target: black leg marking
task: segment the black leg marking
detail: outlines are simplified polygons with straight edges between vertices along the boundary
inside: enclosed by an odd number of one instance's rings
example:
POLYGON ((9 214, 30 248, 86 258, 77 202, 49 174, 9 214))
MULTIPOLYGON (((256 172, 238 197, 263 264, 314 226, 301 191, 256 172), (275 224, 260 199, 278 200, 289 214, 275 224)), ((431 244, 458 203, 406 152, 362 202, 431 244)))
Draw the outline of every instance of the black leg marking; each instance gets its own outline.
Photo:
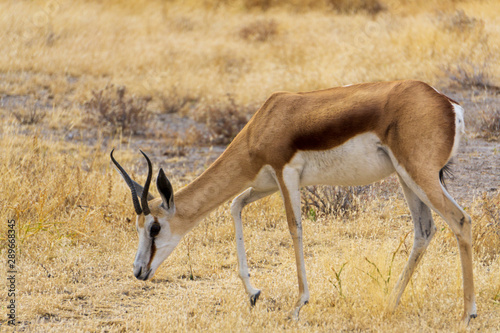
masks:
POLYGON ((420 230, 420 233, 423 237, 424 233, 425 235, 424 230, 421 217, 420 216, 418 222, 420 230))
POLYGON ((255 295, 251 295, 250 298, 250 302, 252 307, 254 307, 260 295, 261 291, 258 291, 255 295))

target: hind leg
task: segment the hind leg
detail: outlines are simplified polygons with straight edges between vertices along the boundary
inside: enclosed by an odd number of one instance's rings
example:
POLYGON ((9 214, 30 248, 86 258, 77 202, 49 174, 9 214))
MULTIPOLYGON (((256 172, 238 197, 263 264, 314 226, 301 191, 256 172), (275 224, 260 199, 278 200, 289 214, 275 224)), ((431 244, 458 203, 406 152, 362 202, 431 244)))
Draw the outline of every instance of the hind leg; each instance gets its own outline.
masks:
POLYGON ((471 219, 469 215, 462 210, 460 206, 456 203, 439 181, 438 171, 425 173, 423 171, 416 177, 411 177, 404 169, 399 166, 395 168, 400 176, 411 190, 426 204, 434 210, 443 218, 454 233, 456 237, 460 253, 463 279, 464 303, 464 312, 462 318, 463 323, 468 323, 470 319, 476 317, 476 306, 474 292, 472 255, 472 236, 471 219), (419 179, 418 185, 413 179, 419 179))
POLYGON ((466 214, 443 187, 441 185, 442 193, 430 196, 431 201, 436 210, 445 220, 454 233, 456 237, 460 253, 462 267, 464 301, 464 312, 461 320, 467 325, 471 318, 476 318, 477 313, 474 290, 473 275, 472 244, 472 228, 470 215, 466 214))
POLYGON ((400 177, 399 179, 402 187, 411 213, 414 226, 414 241, 411 253, 403 271, 399 279, 390 296, 387 311, 391 313, 395 310, 406 287, 436 231, 430 208, 406 185, 406 183, 400 177))

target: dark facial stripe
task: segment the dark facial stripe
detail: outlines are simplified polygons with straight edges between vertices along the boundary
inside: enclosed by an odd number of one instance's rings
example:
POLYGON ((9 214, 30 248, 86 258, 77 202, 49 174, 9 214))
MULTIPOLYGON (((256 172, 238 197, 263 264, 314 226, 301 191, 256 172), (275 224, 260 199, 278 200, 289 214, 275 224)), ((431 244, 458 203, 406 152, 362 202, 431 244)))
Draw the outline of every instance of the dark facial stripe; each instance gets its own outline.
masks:
POLYGON ((150 259, 148 263, 147 268, 149 271, 152 262, 154 258, 156 252, 156 248, 154 239, 153 238, 151 246, 151 250, 150 259))
MULTIPOLYGON (((150 259, 148 263, 147 268, 149 269, 152 262, 154 258, 156 252, 156 248, 155 241, 156 240, 152 239, 151 250, 150 259)), ((158 219, 155 215, 154 217, 154 223, 159 223, 158 220, 158 219)))

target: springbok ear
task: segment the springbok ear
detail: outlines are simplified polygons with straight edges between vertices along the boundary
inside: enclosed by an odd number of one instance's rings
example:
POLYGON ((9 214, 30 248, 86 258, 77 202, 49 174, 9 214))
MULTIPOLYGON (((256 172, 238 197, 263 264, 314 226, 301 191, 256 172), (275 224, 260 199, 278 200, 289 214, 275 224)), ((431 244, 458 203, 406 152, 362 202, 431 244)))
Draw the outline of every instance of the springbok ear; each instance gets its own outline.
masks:
POLYGON ((157 179, 156 185, 161 197, 163 202, 161 206, 166 210, 170 212, 173 212, 175 208, 174 203, 174 194, 172 186, 170 182, 167 178, 162 168, 160 168, 157 179))

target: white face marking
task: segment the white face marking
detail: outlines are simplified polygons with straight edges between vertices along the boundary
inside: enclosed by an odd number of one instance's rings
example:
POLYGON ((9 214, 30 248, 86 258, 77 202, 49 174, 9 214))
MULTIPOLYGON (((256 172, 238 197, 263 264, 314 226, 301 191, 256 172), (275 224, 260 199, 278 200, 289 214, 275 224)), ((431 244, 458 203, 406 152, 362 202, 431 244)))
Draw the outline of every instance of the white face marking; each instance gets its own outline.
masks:
POLYGON ((157 269, 160 265, 172 252, 182 237, 182 236, 171 233, 170 224, 165 218, 156 218, 161 227, 159 234, 153 240, 150 236, 150 232, 151 226, 154 221, 153 216, 149 215, 145 219, 144 228, 142 228, 137 225, 139 240, 139 244, 134 263, 134 275, 140 280, 151 279, 157 269), (153 243, 154 241, 155 253, 152 254, 152 249, 153 243), (154 255, 153 259, 151 260, 152 255, 154 255))
POLYGON ((168 241, 164 240, 158 243, 156 247, 156 252, 152 262, 150 266, 151 272, 149 278, 151 278, 162 263, 170 255, 181 240, 182 236, 173 234, 169 237, 168 241))

